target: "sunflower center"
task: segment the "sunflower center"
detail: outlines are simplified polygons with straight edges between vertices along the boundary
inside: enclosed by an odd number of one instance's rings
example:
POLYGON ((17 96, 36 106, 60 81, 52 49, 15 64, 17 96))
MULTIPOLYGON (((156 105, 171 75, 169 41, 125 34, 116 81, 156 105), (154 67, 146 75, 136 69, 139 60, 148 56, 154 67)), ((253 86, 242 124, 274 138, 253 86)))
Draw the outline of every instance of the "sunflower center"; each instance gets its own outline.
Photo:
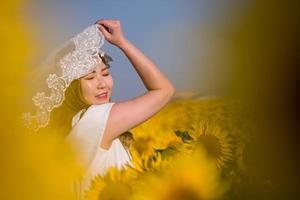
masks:
POLYGON ((161 199, 168 200, 170 199, 175 200, 186 200, 184 199, 191 200, 199 200, 201 199, 197 193, 196 191, 192 190, 192 189, 185 186, 180 186, 182 187, 174 187, 173 190, 172 189, 165 198, 163 198, 161 199))
POLYGON ((211 135, 201 135, 199 139, 200 143, 203 144, 203 145, 206 150, 209 157, 215 158, 215 159, 219 157, 221 153, 221 148, 219 140, 215 136, 211 135))
POLYGON ((106 185, 101 191, 98 195, 98 198, 96 199, 104 199, 117 200, 121 198, 121 199, 129 196, 131 193, 132 192, 129 186, 121 182, 117 182, 115 183, 111 183, 106 185))

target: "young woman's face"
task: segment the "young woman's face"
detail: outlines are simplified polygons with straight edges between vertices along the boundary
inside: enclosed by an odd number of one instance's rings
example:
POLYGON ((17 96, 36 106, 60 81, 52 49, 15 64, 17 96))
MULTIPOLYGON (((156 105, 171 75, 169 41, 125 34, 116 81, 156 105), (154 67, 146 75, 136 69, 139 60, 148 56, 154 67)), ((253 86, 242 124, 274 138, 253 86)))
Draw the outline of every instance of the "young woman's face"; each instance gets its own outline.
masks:
POLYGON ((101 61, 96 67, 94 71, 81 78, 80 80, 82 95, 84 99, 88 105, 99 104, 101 104, 109 102, 112 93, 113 85, 113 79, 111 75, 107 66, 102 62, 101 61))

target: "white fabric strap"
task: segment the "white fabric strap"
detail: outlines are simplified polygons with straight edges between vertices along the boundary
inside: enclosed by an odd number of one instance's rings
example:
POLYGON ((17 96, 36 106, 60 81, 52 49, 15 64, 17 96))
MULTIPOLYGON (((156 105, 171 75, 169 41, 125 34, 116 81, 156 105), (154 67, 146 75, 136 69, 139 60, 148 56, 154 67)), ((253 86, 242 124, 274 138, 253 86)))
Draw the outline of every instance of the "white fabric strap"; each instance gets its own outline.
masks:
POLYGON ((82 113, 87 110, 85 109, 83 109, 79 111, 72 119, 72 126, 73 128, 75 124, 76 125, 79 121, 81 118, 82 113))

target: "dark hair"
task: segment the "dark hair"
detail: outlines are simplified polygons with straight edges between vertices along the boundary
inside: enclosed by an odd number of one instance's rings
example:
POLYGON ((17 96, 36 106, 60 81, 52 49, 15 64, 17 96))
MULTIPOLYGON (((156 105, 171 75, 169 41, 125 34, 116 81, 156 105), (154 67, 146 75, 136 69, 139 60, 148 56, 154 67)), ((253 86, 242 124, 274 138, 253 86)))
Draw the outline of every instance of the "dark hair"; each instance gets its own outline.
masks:
POLYGON ((101 56, 101 54, 99 54, 100 58, 101 58, 103 63, 108 66, 110 66, 110 64, 109 63, 113 61, 112 57, 110 56, 106 53, 105 52, 104 56, 101 56))
MULTIPOLYGON (((65 98, 61 106, 52 110, 50 118, 50 121, 47 127, 45 128, 40 129, 40 132, 46 132, 52 134, 58 134, 63 137, 67 136, 70 131, 71 131, 72 127, 71 125, 73 116, 81 110, 83 109, 87 109, 90 105, 86 103, 82 94, 80 82, 80 80, 79 79, 72 81, 72 82, 65 92, 65 98)), ((109 55, 105 53, 104 56, 99 55, 102 60, 102 61, 106 66, 110 67, 109 62, 113 61, 113 60, 109 55)))

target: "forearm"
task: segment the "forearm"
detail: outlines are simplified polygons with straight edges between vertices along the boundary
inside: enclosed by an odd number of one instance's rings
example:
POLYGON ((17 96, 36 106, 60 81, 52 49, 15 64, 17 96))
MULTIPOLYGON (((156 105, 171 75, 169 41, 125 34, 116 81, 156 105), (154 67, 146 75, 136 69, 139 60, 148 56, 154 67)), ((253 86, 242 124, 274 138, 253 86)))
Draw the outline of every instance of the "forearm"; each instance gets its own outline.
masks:
POLYGON ((176 90, 172 84, 163 74, 154 63, 137 48, 129 41, 128 40, 124 40, 120 46, 119 44, 119 47, 124 53, 127 57, 131 63, 142 80, 147 90, 158 90, 171 91, 172 93, 176 90))

